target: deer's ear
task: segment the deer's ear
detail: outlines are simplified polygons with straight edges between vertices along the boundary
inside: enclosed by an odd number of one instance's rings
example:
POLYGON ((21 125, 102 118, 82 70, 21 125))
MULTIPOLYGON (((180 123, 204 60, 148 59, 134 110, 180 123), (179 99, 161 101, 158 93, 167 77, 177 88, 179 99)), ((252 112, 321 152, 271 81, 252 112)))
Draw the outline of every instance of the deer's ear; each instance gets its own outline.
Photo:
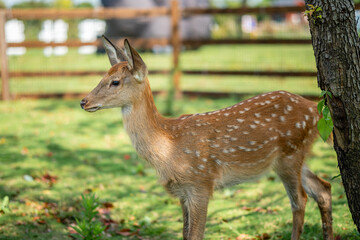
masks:
POLYGON ((127 39, 125 39, 124 43, 125 53, 127 57, 128 61, 128 66, 134 77, 137 81, 142 82, 148 73, 146 65, 142 59, 137 51, 132 47, 127 39))
POLYGON ((104 35, 102 37, 103 44, 107 54, 110 62, 112 66, 116 64, 124 61, 128 61, 127 57, 122 50, 117 47, 104 35))

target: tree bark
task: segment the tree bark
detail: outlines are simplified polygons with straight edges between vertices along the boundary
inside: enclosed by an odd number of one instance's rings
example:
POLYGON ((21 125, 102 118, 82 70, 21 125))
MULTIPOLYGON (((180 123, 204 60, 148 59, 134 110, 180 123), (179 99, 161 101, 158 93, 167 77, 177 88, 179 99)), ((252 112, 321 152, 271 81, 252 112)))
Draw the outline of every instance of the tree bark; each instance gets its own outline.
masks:
POLYGON ((358 34, 356 28, 356 23, 354 2, 350 0, 304 0, 307 6, 307 10, 311 10, 310 4, 323 9, 318 12, 313 12, 309 18, 310 29, 318 73, 318 84, 321 89, 331 92, 333 97, 327 97, 327 103, 330 109, 334 125, 334 145, 337 155, 338 163, 349 206, 353 220, 357 227, 358 232, 360 232, 360 120, 360 44, 358 34))

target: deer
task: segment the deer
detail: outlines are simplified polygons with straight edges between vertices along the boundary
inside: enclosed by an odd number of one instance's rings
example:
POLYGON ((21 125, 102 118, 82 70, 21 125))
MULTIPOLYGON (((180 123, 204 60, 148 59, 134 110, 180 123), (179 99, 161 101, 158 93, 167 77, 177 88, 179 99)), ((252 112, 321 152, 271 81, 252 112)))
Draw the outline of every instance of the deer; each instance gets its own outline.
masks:
POLYGON ((137 153, 155 168, 159 181, 169 194, 179 199, 183 214, 183 240, 201 240, 204 236, 208 205, 214 191, 219 189, 259 178, 270 170, 274 170, 282 181, 290 201, 293 219, 293 224, 291 236, 292 240, 300 239, 304 223, 305 206, 309 195, 317 202, 321 215, 323 235, 324 239, 333 239, 332 216, 331 184, 315 175, 305 164, 305 158, 318 134, 316 126, 320 116, 315 103, 298 95, 283 91, 268 92, 240 102, 230 107, 204 113, 188 114, 175 118, 164 117, 160 114, 155 105, 148 77, 148 68, 138 53, 125 38, 123 48, 118 47, 103 35, 103 44, 110 62, 111 67, 98 84, 79 104, 87 113, 109 108, 121 108, 123 124, 137 153))

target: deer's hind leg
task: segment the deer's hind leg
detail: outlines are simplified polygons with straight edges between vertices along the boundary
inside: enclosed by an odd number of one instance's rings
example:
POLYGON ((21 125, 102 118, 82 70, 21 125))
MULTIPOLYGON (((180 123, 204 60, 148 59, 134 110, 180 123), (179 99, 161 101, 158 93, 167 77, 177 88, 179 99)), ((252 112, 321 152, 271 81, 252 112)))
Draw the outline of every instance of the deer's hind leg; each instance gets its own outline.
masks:
POLYGON ((320 210, 322 222, 323 233, 324 239, 329 240, 333 240, 332 217, 332 211, 331 188, 331 184, 328 182, 318 177, 313 173, 304 165, 302 169, 302 184, 307 194, 314 199, 317 203, 320 210))
POLYGON ((301 171, 303 162, 303 158, 302 154, 295 154, 291 155, 285 155, 281 158, 277 160, 276 164, 274 165, 274 169, 282 181, 285 188, 291 204, 293 219, 293 225, 291 239, 296 240, 300 239, 300 236, 303 230, 305 210, 307 200, 307 196, 302 185, 301 180, 301 171))

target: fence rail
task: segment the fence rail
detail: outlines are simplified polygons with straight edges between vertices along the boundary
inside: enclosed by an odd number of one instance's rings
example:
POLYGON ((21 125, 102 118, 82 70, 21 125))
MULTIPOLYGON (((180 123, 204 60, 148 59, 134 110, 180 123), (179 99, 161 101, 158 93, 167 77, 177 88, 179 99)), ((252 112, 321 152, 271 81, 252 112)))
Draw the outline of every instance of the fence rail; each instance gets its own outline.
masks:
MULTIPOLYGON (((214 44, 311 44, 311 39, 215 39, 203 40, 181 39, 179 26, 181 18, 191 15, 208 14, 267 14, 297 12, 305 11, 305 7, 272 7, 250 8, 246 7, 230 9, 201 8, 181 9, 177 0, 172 0, 169 7, 161 7, 149 9, 115 8, 83 9, 60 10, 56 9, 22 9, 0 10, 0 50, 2 89, 2 99, 7 100, 11 98, 9 86, 9 79, 16 77, 28 77, 49 76, 53 77, 62 76, 74 76, 101 75, 105 73, 101 71, 65 71, 43 72, 9 72, 8 67, 8 60, 6 54, 7 47, 17 47, 36 48, 65 46, 70 47, 93 46, 100 46, 100 40, 92 42, 83 42, 75 40, 71 40, 60 43, 51 42, 47 43, 38 41, 27 41, 19 43, 6 43, 5 38, 5 23, 7 19, 19 19, 23 20, 36 19, 71 19, 94 18, 101 19, 126 18, 169 16, 171 21, 171 37, 158 39, 131 39, 132 44, 137 47, 150 48, 155 45, 172 45, 173 49, 172 70, 162 70, 150 71, 154 74, 172 74, 174 87, 177 95, 181 95, 180 82, 180 77, 182 74, 201 75, 205 74, 210 75, 246 75, 269 76, 316 76, 316 72, 303 72, 293 71, 289 72, 285 71, 281 72, 267 71, 225 71, 191 70, 181 70, 179 66, 179 61, 182 45, 187 46, 198 46, 214 44)), ((360 4, 355 4, 356 9, 360 9, 360 4)), ((117 40, 118 44, 122 45, 122 40, 117 40)), ((64 94, 70 96, 75 94, 64 94)))

